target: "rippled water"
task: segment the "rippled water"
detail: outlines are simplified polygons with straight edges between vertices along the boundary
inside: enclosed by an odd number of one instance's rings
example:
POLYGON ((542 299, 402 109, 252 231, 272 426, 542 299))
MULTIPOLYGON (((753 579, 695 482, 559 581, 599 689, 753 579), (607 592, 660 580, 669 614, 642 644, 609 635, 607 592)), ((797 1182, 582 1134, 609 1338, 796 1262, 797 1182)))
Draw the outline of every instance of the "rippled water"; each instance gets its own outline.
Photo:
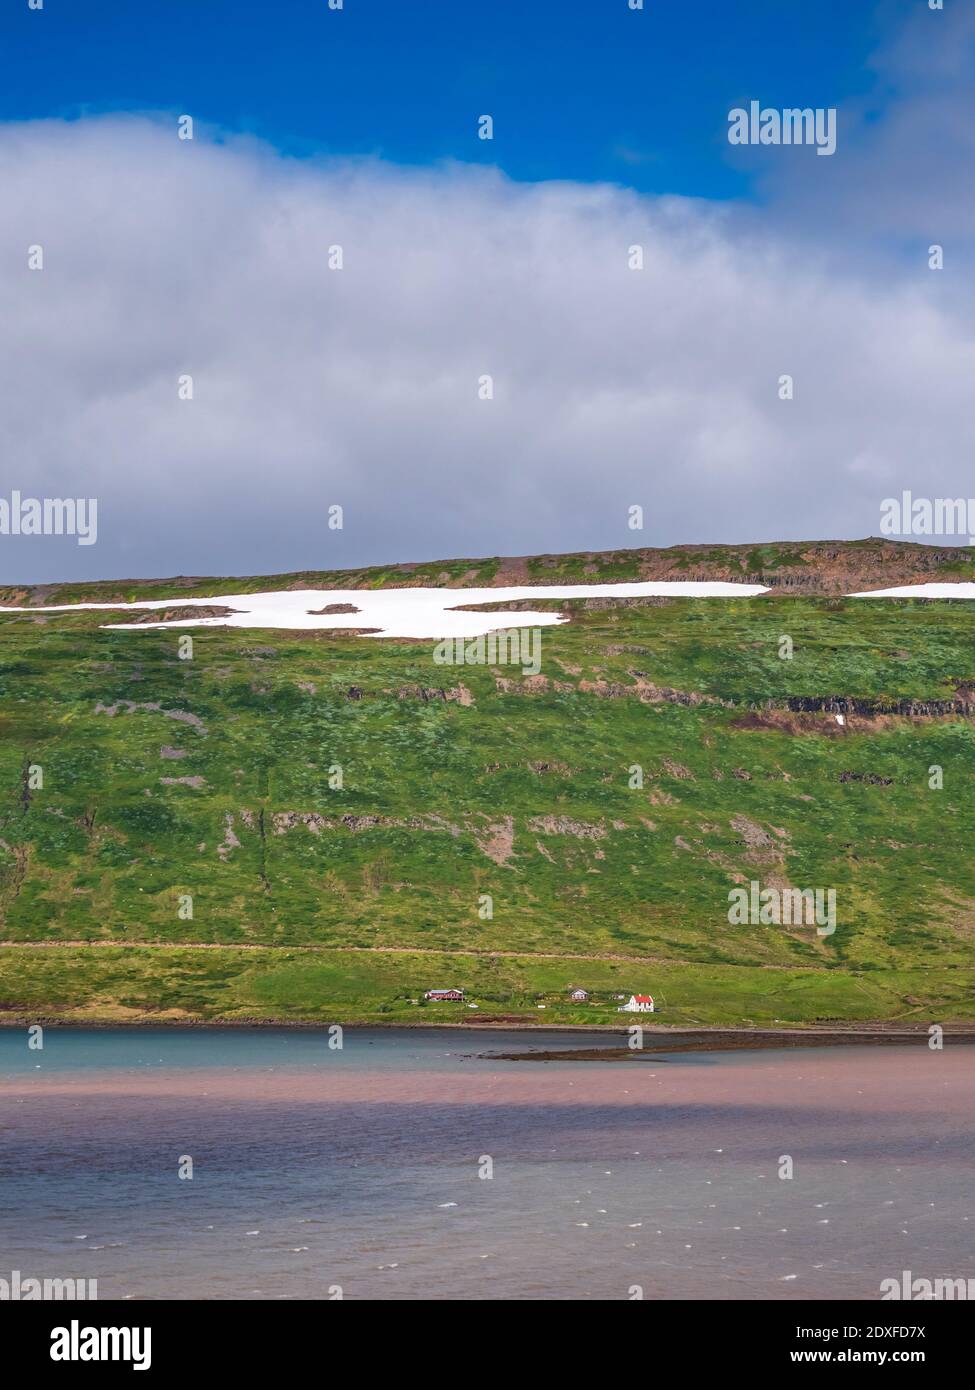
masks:
POLYGON ((635 1285, 649 1298, 878 1298, 880 1280, 910 1269, 918 1276, 973 1277, 975 1049, 910 1047, 648 1056, 621 1063, 500 1061, 479 1053, 595 1045, 592 1036, 442 1030, 346 1030, 342 1051, 331 1050, 323 1032, 274 1030, 47 1030, 43 1052, 29 1051, 22 1030, 0 1030, 0 1275, 97 1278, 100 1297, 323 1298, 338 1286, 346 1298, 627 1298, 635 1285), (179 1180, 179 1160, 193 1157, 193 1180, 179 1180), (779 1177, 788 1156, 795 1176, 779 1177))

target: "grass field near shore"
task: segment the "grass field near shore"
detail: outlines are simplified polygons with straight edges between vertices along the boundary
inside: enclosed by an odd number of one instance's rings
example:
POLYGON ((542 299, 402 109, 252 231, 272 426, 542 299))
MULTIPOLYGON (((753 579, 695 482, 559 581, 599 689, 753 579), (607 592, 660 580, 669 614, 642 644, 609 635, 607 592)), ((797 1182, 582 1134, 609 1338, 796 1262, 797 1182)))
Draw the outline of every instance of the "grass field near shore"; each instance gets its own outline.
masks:
POLYGON ((524 956, 486 957, 460 953, 413 954, 331 950, 109 947, 100 948, 0 949, 0 997, 6 1000, 7 1020, 60 1019, 65 1022, 204 1022, 267 1021, 424 1024, 471 1023, 498 1018, 537 1025, 667 1026, 788 1027, 886 1021, 914 1029, 934 1022, 975 1021, 975 972, 959 970, 876 971, 854 974, 841 970, 776 970, 670 964, 645 966, 625 961, 536 959, 524 956), (651 1016, 620 1014, 615 996, 651 987, 660 1011, 651 1016), (422 1003, 425 988, 456 986, 468 992, 464 1003, 422 1003), (566 998, 567 988, 582 982, 592 993, 591 1004, 574 1005, 566 998))

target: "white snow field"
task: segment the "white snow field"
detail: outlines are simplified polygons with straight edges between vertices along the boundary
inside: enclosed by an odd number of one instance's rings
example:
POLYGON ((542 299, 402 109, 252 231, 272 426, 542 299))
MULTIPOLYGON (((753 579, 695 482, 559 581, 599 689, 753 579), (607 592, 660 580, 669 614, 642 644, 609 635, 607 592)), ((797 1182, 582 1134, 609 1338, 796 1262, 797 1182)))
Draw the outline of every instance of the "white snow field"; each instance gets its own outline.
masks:
POLYGON ((975 599, 975 582, 930 582, 925 584, 899 586, 881 590, 859 592, 847 596, 866 598, 918 598, 941 599, 975 599))
POLYGON ((177 596, 162 600, 20 608, 0 608, 0 612, 70 612, 78 610, 150 610, 176 607, 221 606, 238 610, 229 616, 179 619, 170 622, 102 625, 137 631, 163 627, 208 627, 229 626, 252 629, 378 629, 371 636, 390 638, 432 639, 477 637, 502 628, 551 626, 564 620, 555 612, 523 611, 483 613, 459 611, 457 606, 539 599, 633 598, 652 597, 721 598, 751 597, 766 591, 764 586, 724 581, 653 581, 647 582, 488 588, 392 588, 376 590, 303 590, 188 598, 177 596), (354 605, 357 612, 320 614, 313 611, 334 604, 354 605))

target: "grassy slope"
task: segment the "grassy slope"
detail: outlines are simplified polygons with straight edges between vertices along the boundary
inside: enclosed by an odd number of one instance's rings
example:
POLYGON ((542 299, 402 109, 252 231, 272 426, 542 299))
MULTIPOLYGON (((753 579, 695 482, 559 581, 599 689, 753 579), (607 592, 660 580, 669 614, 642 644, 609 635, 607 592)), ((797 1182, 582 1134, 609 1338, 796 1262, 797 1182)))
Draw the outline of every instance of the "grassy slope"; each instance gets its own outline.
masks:
POLYGON ((975 614, 963 604, 773 597, 578 611, 572 624, 543 634, 544 690, 500 690, 490 669, 434 667, 430 646, 319 635, 211 630, 195 634, 194 660, 177 660, 175 632, 108 633, 92 614, 53 619, 0 618, 0 933, 7 941, 163 942, 167 950, 0 949, 0 1006, 17 1012, 109 1017, 171 1009, 202 1017, 378 1018, 432 1021, 458 1015, 458 1007, 410 1004, 428 985, 464 984, 487 1011, 547 1021, 615 1021, 613 993, 648 988, 665 1000, 661 1023, 971 1018, 975 928, 973 729, 970 719, 850 719, 844 730, 826 715, 749 717, 749 707, 794 696, 948 699, 975 675, 975 614), (839 930, 824 940, 809 928, 731 927, 726 893, 737 877, 838 889, 839 930), (285 812, 381 818, 376 826, 279 829, 285 812), (728 703, 641 702, 637 679, 728 703), (469 706, 400 691, 462 682, 474 698, 469 706), (194 714, 197 726, 151 710, 94 712, 124 699, 194 714), (567 1006, 564 989, 578 983, 596 991, 595 1007, 567 1006), (24 795, 26 764, 42 764, 44 788, 24 795), (193 894, 193 921, 176 916, 179 894, 193 894), (928 790, 928 768, 944 767, 944 791, 928 790), (345 788, 329 790, 328 767, 342 764, 345 788), (493 921, 478 918, 480 894, 494 897, 493 921), (780 634, 795 642, 793 661, 778 659, 780 634), (644 767, 643 790, 628 787, 630 765, 644 767), (160 782, 163 777, 203 777, 203 787, 160 782), (892 780, 888 784, 839 779, 844 772, 892 780), (212 943, 221 950, 178 950, 179 942, 212 943), (229 824, 239 844, 220 857, 229 824), (182 759, 161 758, 164 745, 186 750, 182 759))

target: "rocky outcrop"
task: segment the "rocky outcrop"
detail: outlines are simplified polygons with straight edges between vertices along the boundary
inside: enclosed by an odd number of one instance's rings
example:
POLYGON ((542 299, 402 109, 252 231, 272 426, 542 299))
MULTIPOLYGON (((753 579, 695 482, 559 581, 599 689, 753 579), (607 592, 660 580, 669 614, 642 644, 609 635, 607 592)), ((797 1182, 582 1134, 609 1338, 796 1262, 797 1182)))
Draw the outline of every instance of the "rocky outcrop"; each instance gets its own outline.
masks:
POLYGON ((439 701, 448 702, 456 702, 463 706, 468 707, 474 703, 474 698, 471 691, 461 683, 456 687, 426 687, 415 685, 400 687, 396 692, 399 699, 417 699, 423 702, 439 701))
POLYGON ((158 713, 168 718, 191 725, 196 728, 205 736, 208 731, 199 716, 187 711, 162 708, 158 702, 150 702, 138 703, 126 700, 120 700, 108 706, 100 702, 96 703, 94 712, 114 716, 123 708, 130 713, 141 711, 158 713))
POLYGON ((217 854, 222 861, 226 861, 231 852, 235 849, 240 847, 240 841, 234 831, 234 814, 227 812, 224 819, 225 831, 223 843, 217 847, 217 854))
POLYGON ((124 615, 125 623, 143 625, 164 622, 184 622, 189 620, 228 617, 240 611, 223 605, 183 605, 162 609, 126 611, 124 615))
POLYGON ((954 714, 975 715, 975 702, 969 689, 960 687, 954 699, 924 700, 905 698, 896 700, 870 699, 835 695, 791 697, 781 701, 766 701, 763 707, 769 709, 786 709, 793 712, 843 714, 856 714, 869 717, 882 714, 909 717, 934 717, 954 714))
POLYGON ((730 707, 730 702, 722 700, 714 696, 695 691, 683 691, 655 684, 648 673, 634 668, 627 673, 636 681, 635 692, 644 703, 672 703, 687 707, 696 707, 704 704, 730 707))
POLYGON ((569 835, 583 839, 598 840, 606 837, 607 831, 602 825, 580 822, 566 816, 545 815, 536 817, 528 822, 529 829, 539 833, 569 835))
POLYGON ((668 776, 681 780, 696 780, 692 771, 685 766, 668 757, 664 757, 661 764, 664 771, 668 776))

